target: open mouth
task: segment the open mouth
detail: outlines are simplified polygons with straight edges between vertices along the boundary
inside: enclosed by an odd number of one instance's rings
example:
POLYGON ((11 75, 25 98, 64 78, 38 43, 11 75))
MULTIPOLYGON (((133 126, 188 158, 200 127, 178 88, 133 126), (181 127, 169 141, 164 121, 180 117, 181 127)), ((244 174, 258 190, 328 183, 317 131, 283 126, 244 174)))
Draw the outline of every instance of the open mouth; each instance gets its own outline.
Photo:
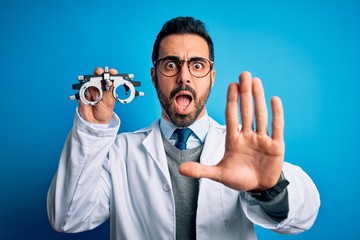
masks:
POLYGON ((181 109, 185 110, 190 104, 193 98, 192 97, 190 94, 186 94, 182 93, 184 94, 179 94, 179 95, 175 97, 175 100, 177 104, 181 109))

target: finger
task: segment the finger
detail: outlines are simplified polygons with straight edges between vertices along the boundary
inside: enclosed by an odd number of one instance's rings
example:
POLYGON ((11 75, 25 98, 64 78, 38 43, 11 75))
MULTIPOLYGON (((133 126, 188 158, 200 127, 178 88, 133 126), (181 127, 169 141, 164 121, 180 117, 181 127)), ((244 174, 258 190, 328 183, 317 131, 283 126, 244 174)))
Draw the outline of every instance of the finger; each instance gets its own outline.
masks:
POLYGON ((94 120, 92 116, 93 116, 92 113, 92 106, 84 104, 82 101, 78 101, 79 106, 78 111, 79 109, 79 113, 82 118, 88 122, 94 122, 94 120))
POLYGON ((263 87, 260 79, 258 78, 254 78, 253 81, 252 88, 254 99, 255 110, 256 124, 256 132, 259 134, 267 134, 268 122, 268 112, 267 110, 265 96, 263 87))
POLYGON ((211 179, 215 181, 221 182, 221 172, 219 167, 215 166, 209 166, 194 162, 189 162, 181 164, 180 163, 179 170, 180 174, 184 176, 200 179, 201 178, 207 178, 211 179))
POLYGON ((86 116, 85 115, 85 111, 89 108, 89 105, 84 104, 80 99, 78 102, 79 112, 82 117, 86 116))
POLYGON ((117 70, 112 68, 112 69, 109 70, 109 73, 112 74, 118 74, 118 71, 117 70))
POLYGON ((231 137, 238 134, 239 128, 238 106, 238 100, 239 96, 238 91, 238 84, 236 83, 231 83, 228 88, 227 100, 226 111, 226 119, 227 133, 227 137, 231 137))
MULTIPOLYGON (((100 75, 104 73, 104 69, 100 67, 98 67, 94 70, 94 74, 96 75, 100 75)), ((112 69, 109 70, 109 73, 112 74, 118 74, 118 71, 117 70, 112 68, 112 69)))
POLYGON ((85 98, 90 101, 97 101, 100 95, 99 89, 95 87, 90 87, 86 89, 85 94, 85 98))
POLYGON ((104 73, 104 69, 100 68, 102 67, 98 67, 94 70, 94 74, 96 75, 100 75, 104 73))
POLYGON ((272 123, 272 138, 275 140, 283 141, 284 123, 284 119, 283 108, 281 100, 279 97, 273 97, 271 100, 272 112, 273 116, 272 123))
POLYGON ((253 116, 252 95, 252 77, 250 73, 249 72, 245 72, 240 75, 239 93, 240 95, 240 108, 242 123, 242 131, 245 132, 253 131, 252 125, 253 121, 253 116))

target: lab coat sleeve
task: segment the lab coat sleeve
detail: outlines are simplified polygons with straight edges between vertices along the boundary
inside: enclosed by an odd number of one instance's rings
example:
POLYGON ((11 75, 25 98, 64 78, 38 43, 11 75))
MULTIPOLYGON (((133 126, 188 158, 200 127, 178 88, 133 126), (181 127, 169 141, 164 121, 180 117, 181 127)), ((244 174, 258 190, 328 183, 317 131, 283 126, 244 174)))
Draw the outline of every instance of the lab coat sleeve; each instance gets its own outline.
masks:
POLYGON ((290 183, 287 188, 288 193, 289 209, 288 217, 280 222, 276 222, 264 213, 257 201, 245 192, 240 192, 240 202, 244 212, 248 218, 254 223, 260 226, 280 233, 291 234, 299 233, 309 229, 314 223, 318 213, 320 205, 320 199, 318 191, 315 185, 309 176, 299 167, 285 162, 284 164, 283 171, 285 177, 290 183))
POLYGON ((62 151, 57 172, 50 186, 47 197, 47 207, 49 220, 54 229, 61 232, 78 232, 88 230, 96 227, 108 219, 109 215, 109 205, 111 190, 107 165, 109 164, 107 159, 108 153, 116 137, 120 122, 119 118, 114 114, 112 121, 114 126, 110 126, 107 128, 97 128, 83 120, 77 112, 74 121, 73 127, 67 138, 62 151))

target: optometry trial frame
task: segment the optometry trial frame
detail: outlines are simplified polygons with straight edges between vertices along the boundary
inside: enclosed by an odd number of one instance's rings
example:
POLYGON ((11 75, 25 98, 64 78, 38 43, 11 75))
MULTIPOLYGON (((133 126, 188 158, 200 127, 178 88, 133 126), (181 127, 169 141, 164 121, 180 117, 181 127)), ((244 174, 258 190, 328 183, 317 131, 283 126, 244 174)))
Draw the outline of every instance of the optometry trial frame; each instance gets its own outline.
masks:
POLYGON ((140 96, 144 96, 144 92, 140 92, 134 89, 142 84, 138 81, 133 81, 134 74, 113 74, 109 73, 109 68, 106 66, 104 69, 104 73, 100 75, 82 75, 78 76, 79 83, 71 85, 73 90, 79 90, 77 93, 69 97, 71 101, 72 100, 81 100, 84 104, 89 105, 96 105, 102 100, 103 96, 103 91, 110 91, 112 87, 112 94, 115 100, 123 104, 127 104, 131 102, 135 97, 140 96), (90 100, 86 97, 89 96, 89 88, 96 88, 98 92, 98 95, 96 99, 90 100), (123 86, 125 91, 125 96, 129 96, 126 98, 120 98, 117 92, 118 86, 123 86))

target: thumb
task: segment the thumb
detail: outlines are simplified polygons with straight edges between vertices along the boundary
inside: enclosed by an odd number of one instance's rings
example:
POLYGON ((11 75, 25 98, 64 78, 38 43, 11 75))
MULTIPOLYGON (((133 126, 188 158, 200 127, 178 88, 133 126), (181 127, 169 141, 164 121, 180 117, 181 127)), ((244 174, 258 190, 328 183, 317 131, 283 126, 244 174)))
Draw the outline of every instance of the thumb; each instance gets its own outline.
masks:
POLYGON ((200 179, 201 178, 207 178, 211 179, 215 181, 221 182, 221 171, 219 167, 217 166, 209 166, 194 162, 187 162, 189 163, 184 163, 180 164, 179 169, 180 174, 184 176, 200 179))

